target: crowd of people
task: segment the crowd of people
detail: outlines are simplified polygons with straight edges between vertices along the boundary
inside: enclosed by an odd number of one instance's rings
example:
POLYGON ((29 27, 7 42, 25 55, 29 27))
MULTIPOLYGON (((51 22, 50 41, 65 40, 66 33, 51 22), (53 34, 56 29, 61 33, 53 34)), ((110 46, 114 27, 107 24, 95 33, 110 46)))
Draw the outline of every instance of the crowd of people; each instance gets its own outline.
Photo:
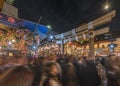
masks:
POLYGON ((68 55, 59 55, 53 54, 55 55, 45 56, 41 56, 35 59, 29 57, 9 58, 0 58, 0 86, 120 86, 120 57, 113 56, 105 57, 100 57, 95 59, 88 57, 80 57, 68 55))

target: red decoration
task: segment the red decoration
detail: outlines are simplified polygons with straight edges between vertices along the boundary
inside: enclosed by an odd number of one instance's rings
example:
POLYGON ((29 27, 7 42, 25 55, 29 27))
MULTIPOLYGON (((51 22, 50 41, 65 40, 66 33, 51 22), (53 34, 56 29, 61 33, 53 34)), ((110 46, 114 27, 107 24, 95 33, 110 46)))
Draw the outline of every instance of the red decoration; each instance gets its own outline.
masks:
POLYGON ((8 21, 11 23, 15 23, 15 19, 11 17, 8 17, 8 21))

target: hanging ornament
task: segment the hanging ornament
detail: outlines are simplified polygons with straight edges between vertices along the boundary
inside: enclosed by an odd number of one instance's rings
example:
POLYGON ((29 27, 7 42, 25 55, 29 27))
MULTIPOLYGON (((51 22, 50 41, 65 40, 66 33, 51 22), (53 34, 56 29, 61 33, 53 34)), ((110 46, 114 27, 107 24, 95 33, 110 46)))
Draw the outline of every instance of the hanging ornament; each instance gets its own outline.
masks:
POLYGON ((90 22, 88 24, 88 29, 93 29, 93 24, 94 23, 90 22))
POLYGON ((64 44, 68 42, 68 39, 64 39, 64 44))
POLYGON ((62 35, 61 33, 61 39, 65 38, 64 37, 63 33, 62 35))
POLYGON ((78 36, 76 34, 75 39, 77 42, 78 40, 78 36))
POLYGON ((72 31, 73 36, 74 35, 76 35, 76 32, 74 28, 72 31))
POLYGON ((40 45, 40 40, 37 40, 37 45, 40 45))
POLYGON ((15 23, 15 19, 12 17, 8 17, 8 22, 13 23, 15 23))
POLYGON ((69 38, 69 42, 71 42, 71 38, 69 38))
POLYGON ((86 39, 86 34, 83 34, 83 39, 86 39))
POLYGON ((16 31, 16 37, 20 37, 19 38, 23 37, 25 33, 24 30, 19 29, 19 30, 16 31))

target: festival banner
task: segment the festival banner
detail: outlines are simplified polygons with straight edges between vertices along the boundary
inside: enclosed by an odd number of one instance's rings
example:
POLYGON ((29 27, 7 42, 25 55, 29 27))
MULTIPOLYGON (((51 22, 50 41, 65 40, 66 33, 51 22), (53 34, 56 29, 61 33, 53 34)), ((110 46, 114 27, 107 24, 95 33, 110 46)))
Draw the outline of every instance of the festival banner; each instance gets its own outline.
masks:
POLYGON ((10 16, 5 15, 1 13, 0 14, 0 22, 10 26, 14 27, 18 28, 16 27, 21 27, 23 24, 23 20, 21 19, 17 19, 10 16))

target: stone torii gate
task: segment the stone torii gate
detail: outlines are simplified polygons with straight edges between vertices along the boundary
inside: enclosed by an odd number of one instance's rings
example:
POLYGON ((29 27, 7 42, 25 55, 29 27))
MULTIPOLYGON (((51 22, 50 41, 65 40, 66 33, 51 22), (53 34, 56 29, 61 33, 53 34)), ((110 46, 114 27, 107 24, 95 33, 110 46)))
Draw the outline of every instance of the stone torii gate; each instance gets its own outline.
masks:
POLYGON ((60 45, 61 43, 61 54, 64 54, 64 43, 69 41, 65 39, 69 39, 70 37, 71 41, 72 41, 76 40, 77 39, 75 38, 80 39, 83 34, 84 33, 88 34, 89 42, 89 46, 90 52, 89 53, 89 57, 94 58, 94 36, 95 36, 107 33, 109 32, 109 27, 105 27, 95 31, 94 30, 96 27, 106 24, 112 21, 112 18, 114 18, 116 14, 116 11, 114 10, 105 15, 86 24, 82 25, 81 26, 76 28, 64 33, 60 34, 59 34, 55 36, 57 40, 57 43, 58 41, 60 45))

